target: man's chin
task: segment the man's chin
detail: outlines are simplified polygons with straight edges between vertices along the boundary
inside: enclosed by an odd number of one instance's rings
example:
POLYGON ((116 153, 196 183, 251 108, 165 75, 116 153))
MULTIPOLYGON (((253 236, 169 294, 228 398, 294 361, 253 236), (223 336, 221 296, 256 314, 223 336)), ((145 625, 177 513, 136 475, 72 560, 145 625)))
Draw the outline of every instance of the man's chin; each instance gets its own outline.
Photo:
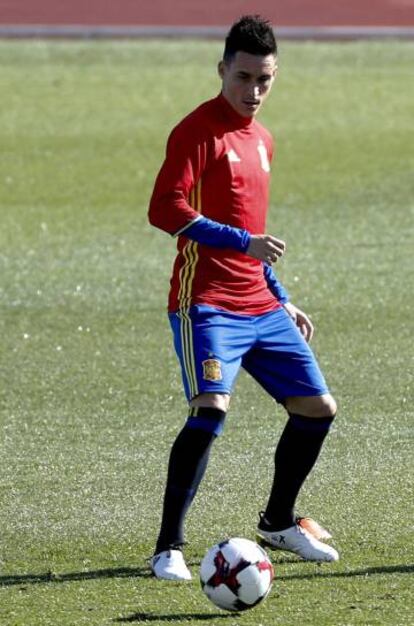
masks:
POLYGON ((245 117, 254 117, 257 113, 260 107, 260 104, 251 104, 243 103, 242 109, 244 113, 240 113, 245 117))

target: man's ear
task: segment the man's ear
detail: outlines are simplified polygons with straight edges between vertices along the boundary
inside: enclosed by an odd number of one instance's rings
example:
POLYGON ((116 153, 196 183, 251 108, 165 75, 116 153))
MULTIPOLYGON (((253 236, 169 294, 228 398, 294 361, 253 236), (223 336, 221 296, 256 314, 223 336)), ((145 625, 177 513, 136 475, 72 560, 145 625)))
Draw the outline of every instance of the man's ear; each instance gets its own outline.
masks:
POLYGON ((221 79, 223 79, 224 75, 224 62, 222 59, 218 64, 217 71, 218 69, 218 73, 221 79))

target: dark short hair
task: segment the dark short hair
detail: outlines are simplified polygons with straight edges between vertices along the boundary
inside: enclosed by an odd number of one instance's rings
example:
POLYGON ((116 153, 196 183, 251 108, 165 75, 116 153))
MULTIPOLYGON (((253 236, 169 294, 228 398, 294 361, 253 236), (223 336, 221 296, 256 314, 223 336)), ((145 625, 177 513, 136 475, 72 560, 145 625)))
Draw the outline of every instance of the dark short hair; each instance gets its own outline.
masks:
POLYGON ((270 22, 259 15, 245 15, 233 24, 226 38, 223 59, 227 62, 231 60, 238 51, 240 51, 255 55, 266 56, 270 54, 277 55, 277 45, 272 26, 270 22))

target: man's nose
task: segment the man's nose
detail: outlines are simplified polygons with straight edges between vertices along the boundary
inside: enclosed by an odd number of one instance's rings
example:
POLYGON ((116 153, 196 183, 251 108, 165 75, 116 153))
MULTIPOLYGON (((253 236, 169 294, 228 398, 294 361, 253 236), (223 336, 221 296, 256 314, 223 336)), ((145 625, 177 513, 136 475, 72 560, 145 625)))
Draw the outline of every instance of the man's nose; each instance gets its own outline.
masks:
POLYGON ((255 84, 251 84, 249 88, 249 96, 254 97, 252 98, 256 99, 259 97, 260 93, 259 86, 255 84))

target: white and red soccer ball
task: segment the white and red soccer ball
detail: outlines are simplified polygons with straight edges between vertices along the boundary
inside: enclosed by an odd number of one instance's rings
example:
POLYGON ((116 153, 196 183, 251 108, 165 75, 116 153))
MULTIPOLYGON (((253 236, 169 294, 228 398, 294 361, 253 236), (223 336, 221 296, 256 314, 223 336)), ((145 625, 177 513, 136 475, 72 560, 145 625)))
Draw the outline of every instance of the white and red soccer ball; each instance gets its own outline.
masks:
POLYGON ((242 538, 230 538, 212 547, 203 558, 200 569, 200 579, 202 590, 213 603, 220 608, 231 611, 242 611, 254 607, 266 597, 270 591, 274 575, 273 567, 265 551, 257 544, 250 540, 242 538))

